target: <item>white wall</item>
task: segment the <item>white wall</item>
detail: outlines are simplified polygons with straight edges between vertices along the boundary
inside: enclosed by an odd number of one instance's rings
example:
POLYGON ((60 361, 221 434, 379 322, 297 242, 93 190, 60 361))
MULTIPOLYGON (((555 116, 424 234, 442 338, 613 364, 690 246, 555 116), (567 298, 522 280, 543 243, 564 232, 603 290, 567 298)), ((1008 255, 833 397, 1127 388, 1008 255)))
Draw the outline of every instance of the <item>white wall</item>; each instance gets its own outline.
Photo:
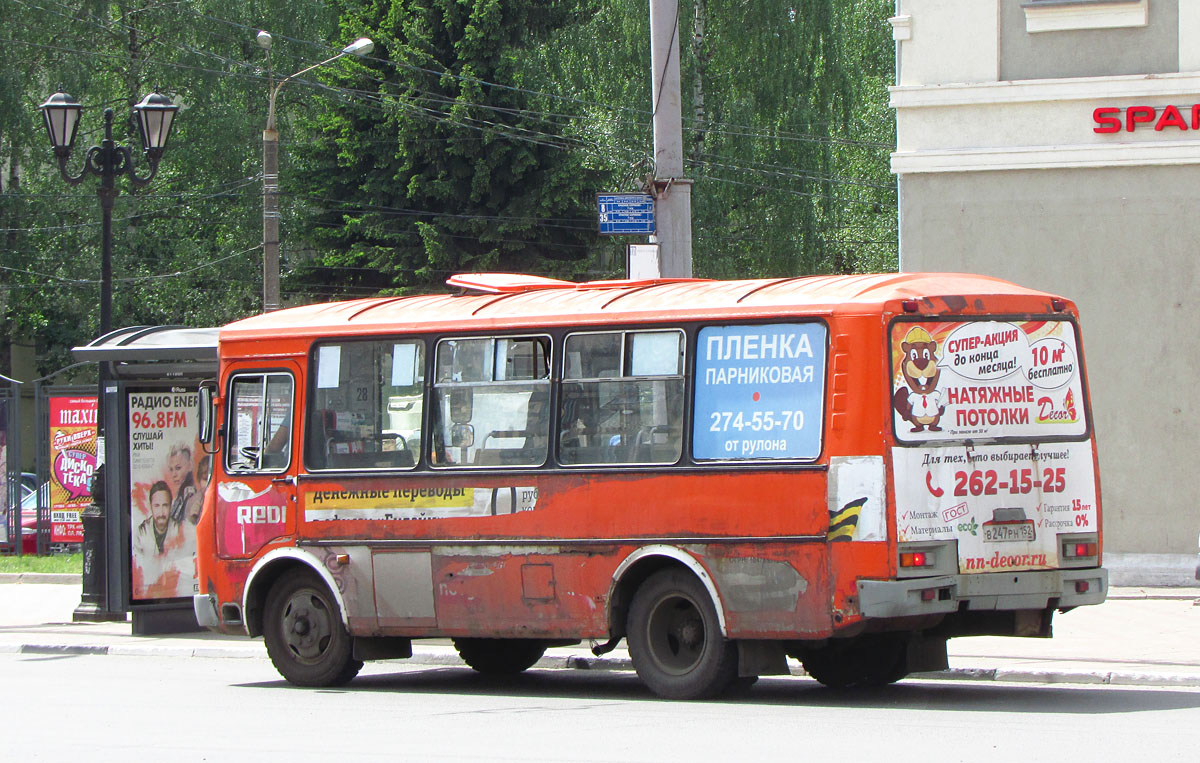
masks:
POLYGON ((999 13, 998 0, 899 0, 897 17, 910 17, 910 39, 899 43, 900 85, 917 84, 972 83, 997 81, 999 68, 998 47, 999 13))

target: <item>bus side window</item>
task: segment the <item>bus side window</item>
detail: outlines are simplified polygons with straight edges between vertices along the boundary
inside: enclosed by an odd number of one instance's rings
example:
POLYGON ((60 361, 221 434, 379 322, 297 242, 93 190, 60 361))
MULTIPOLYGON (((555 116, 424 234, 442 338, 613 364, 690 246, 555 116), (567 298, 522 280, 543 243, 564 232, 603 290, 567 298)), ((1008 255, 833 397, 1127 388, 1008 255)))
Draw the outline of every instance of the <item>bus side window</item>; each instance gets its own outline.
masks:
POLYGON ((677 330, 577 333, 567 337, 564 352, 563 393, 560 406, 560 461, 565 465, 593 465, 627 463, 675 463, 682 456, 683 368, 683 333, 677 330))
POLYGON ((311 375, 315 383, 309 408, 305 455, 309 469, 389 469, 414 467, 420 455, 424 384, 424 344, 419 341, 382 340, 321 344, 314 349, 311 375))
POLYGON ((549 376, 550 341, 547 336, 448 339, 439 343, 436 358, 434 397, 436 428, 434 435, 433 464, 439 466, 538 466, 545 463, 548 451, 550 421, 549 398, 550 387, 549 376))

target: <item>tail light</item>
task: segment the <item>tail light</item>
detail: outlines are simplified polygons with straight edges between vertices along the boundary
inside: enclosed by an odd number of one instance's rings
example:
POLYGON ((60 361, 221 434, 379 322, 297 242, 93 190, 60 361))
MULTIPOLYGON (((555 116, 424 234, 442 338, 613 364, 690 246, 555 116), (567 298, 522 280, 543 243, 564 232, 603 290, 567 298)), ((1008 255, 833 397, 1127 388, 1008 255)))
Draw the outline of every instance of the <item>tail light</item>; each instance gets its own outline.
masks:
POLYGON ((1096 533, 1073 533, 1058 535, 1059 561, 1060 566, 1070 568, 1077 568, 1097 566, 1099 561, 1100 548, 1099 537, 1096 533))
POLYGON ((932 567, 936 565, 936 559, 935 554, 931 551, 919 551, 915 552, 901 553, 899 557, 901 567, 914 568, 932 567))
POLYGON ((1089 543, 1079 542, 1077 543, 1065 543, 1063 551, 1065 557, 1071 558, 1094 557, 1098 555, 1098 543, 1089 543))
POLYGON ((923 541, 898 544, 896 560, 897 576, 901 578, 914 578, 956 574, 958 570, 958 562, 957 545, 955 541, 923 541))

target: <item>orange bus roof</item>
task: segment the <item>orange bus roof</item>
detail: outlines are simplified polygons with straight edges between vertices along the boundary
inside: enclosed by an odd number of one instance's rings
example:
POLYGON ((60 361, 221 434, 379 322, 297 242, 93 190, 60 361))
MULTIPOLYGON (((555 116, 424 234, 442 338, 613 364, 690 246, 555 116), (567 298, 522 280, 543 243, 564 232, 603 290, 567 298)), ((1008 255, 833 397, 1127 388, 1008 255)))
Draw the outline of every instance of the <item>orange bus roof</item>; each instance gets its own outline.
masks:
POLYGON ((1055 296, 988 276, 947 273, 911 273, 805 277, 726 281, 695 279, 671 279, 574 283, 533 276, 477 273, 454 276, 447 282, 479 293, 372 298, 299 306, 247 318, 224 326, 221 341, 280 339, 322 335, 348 335, 403 331, 446 331, 663 321, 869 312, 900 300, 947 298, 967 309, 976 297, 1023 297, 1021 311, 1034 311, 1027 299, 1049 300, 1055 296))

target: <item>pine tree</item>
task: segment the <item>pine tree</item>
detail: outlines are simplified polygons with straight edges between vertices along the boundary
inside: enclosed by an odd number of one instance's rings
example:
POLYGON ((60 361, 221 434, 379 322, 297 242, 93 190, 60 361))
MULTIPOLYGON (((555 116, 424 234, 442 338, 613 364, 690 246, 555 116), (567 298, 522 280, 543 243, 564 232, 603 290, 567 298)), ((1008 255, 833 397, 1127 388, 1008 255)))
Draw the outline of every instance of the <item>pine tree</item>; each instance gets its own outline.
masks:
POLYGON ((341 88, 371 89, 375 97, 342 101, 314 119, 319 134, 312 144, 298 148, 301 182, 309 187, 315 209, 307 233, 319 250, 314 261, 303 269, 302 280, 313 287, 321 284, 375 289, 437 288, 452 272, 484 270, 562 272, 587 255, 594 233, 594 182, 572 151, 570 141, 537 116, 530 94, 507 83, 514 82, 524 50, 570 20, 571 3, 540 0, 381 0, 359 4, 349 0, 341 8, 344 37, 370 33, 377 45, 372 58, 333 74, 341 88))

